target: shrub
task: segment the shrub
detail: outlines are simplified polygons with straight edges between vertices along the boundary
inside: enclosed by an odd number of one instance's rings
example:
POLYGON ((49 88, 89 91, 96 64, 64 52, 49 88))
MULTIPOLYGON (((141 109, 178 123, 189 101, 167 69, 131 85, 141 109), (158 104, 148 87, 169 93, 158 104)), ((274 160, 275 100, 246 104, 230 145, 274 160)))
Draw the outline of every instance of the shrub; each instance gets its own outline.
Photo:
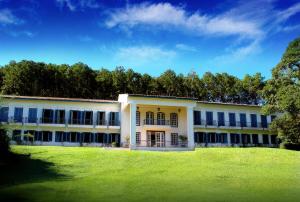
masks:
POLYGON ((300 151, 300 143, 283 142, 280 144, 280 148, 282 149, 286 149, 300 151))
POLYGON ((0 130, 0 155, 3 154, 4 154, 4 155, 9 153, 10 149, 10 140, 6 133, 6 131, 2 130, 0 130))

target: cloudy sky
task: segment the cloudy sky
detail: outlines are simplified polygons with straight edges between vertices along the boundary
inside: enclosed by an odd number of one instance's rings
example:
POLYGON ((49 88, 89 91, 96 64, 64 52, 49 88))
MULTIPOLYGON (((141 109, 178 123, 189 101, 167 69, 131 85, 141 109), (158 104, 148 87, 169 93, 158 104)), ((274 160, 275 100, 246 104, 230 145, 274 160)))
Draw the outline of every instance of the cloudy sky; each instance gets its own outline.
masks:
POLYGON ((0 65, 6 64, 12 60, 18 61, 23 59, 54 63, 59 64, 63 63, 72 64, 78 62, 86 63, 95 69, 103 67, 110 69, 120 66, 156 76, 165 70, 170 68, 179 73, 187 73, 192 70, 197 72, 201 75, 207 71, 216 72, 226 72, 241 77, 245 75, 260 72, 266 77, 270 77, 272 67, 277 64, 288 43, 300 35, 300 2, 296 0, 256 0, 250 1, 227 0, 168 1, 93 0, 0 0, 0 65))

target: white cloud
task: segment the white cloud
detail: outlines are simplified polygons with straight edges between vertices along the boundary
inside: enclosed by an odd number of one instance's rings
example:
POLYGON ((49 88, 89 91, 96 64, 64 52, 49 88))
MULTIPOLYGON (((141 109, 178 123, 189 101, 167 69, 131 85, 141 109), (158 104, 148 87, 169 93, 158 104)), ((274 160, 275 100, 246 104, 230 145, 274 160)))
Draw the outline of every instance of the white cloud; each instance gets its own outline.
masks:
POLYGON ((146 46, 134 46, 130 47, 127 47, 119 48, 115 54, 115 58, 117 61, 124 62, 124 63, 137 65, 148 64, 152 62, 156 62, 158 61, 163 62, 167 62, 171 60, 176 56, 176 52, 171 50, 166 50, 158 47, 146 46))
POLYGON ((95 1, 97 0, 56 0, 56 1, 61 8, 66 7, 71 11, 75 11, 79 9, 90 8, 98 8, 101 6, 95 1))
POLYGON ((6 25, 11 24, 18 24, 22 21, 20 20, 13 14, 11 10, 7 9, 3 9, 1 10, 0 11, 0 24, 6 25))
POLYGON ((12 31, 8 32, 8 34, 14 37, 27 36, 25 37, 34 38, 32 37, 36 36, 36 34, 30 31, 24 30, 26 31, 12 31))
POLYGON ((188 31, 196 35, 238 35, 251 38, 256 37, 261 34, 261 31, 255 23, 249 20, 237 19, 231 16, 217 15, 219 16, 212 16, 201 14, 197 12, 190 14, 182 7, 178 7, 174 6, 169 3, 159 3, 155 4, 141 3, 143 4, 133 5, 123 9, 120 9, 114 12, 110 13, 109 19, 106 22, 106 26, 110 28, 120 26, 134 27, 140 25, 158 25, 165 28, 170 26, 179 30, 188 31))
POLYGON ((184 44, 176 44, 175 47, 180 50, 184 51, 188 51, 193 52, 197 51, 197 49, 195 47, 184 44))
POLYGON ((91 36, 86 35, 84 36, 79 36, 78 39, 83 42, 89 42, 93 41, 93 38, 89 37, 91 36))

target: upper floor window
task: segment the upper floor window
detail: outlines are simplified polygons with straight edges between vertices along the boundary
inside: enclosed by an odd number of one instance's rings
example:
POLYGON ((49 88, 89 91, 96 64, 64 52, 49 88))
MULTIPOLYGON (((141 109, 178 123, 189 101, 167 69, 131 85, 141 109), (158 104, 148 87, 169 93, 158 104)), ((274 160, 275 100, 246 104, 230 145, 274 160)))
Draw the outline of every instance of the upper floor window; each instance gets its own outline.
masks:
POLYGON ((70 124, 81 124, 81 122, 82 112, 77 110, 70 110, 70 124))
POLYGON ((213 112, 207 111, 206 114, 206 124, 209 125, 213 125, 213 112))
POLYGON ((42 116, 42 123, 53 123, 54 121, 54 117, 53 119, 54 114, 52 109, 43 109, 42 116))
POLYGON ((140 126, 140 111, 136 111, 136 126, 140 126))
POLYGON ((267 120, 267 116, 263 115, 261 115, 261 124, 262 128, 267 128, 268 126, 267 120))
POLYGON ((119 112, 110 112, 109 121, 109 125, 114 126, 118 126, 119 124, 119 112))
POLYGON ((225 126, 224 112, 218 112, 218 126, 225 126))
POLYGON ((92 125, 93 123, 93 112, 91 111, 84 111, 83 114, 83 124, 86 125, 92 125))
POLYGON ((154 113, 149 111, 147 112, 146 113, 146 124, 149 125, 153 125, 154 123, 154 113))
POLYGON ((229 113, 229 125, 232 126, 236 126, 236 120, 235 113, 229 113))
POLYGON ((37 121, 37 108, 29 108, 28 115, 28 123, 36 123, 37 121))
POLYGON ((194 111, 194 125, 201 125, 201 111, 194 111))
POLYGON ((173 127, 178 127, 178 117, 177 113, 171 113, 170 116, 170 125, 173 127))
POLYGON ((20 108, 16 107, 14 113, 14 121, 17 122, 22 122, 23 118, 23 108, 20 108))
POLYGON ((252 114, 250 115, 251 119, 251 127, 257 127, 257 115, 256 114, 252 114))
POLYGON ((65 122, 65 110, 55 110, 55 123, 60 124, 64 124, 65 122))
POLYGON ((8 114, 9 108, 7 107, 1 107, 0 110, 0 122, 7 122, 8 120, 8 114))
POLYGON ((241 113, 240 116, 240 126, 243 127, 247 127, 246 113, 245 115, 245 113, 241 113))
POLYGON ((165 113, 162 112, 158 112, 157 115, 157 125, 165 125, 165 113))
POLYGON ((98 111, 97 114, 97 125, 106 125, 106 123, 105 112, 102 112, 98 111))

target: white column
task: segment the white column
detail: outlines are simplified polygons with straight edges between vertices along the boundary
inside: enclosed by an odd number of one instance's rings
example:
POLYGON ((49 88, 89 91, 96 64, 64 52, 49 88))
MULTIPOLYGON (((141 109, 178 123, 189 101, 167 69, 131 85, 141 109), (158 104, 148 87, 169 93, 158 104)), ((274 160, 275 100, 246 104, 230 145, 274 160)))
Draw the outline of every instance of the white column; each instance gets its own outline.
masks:
POLYGON ((194 149, 194 135, 193 118, 193 107, 187 107, 187 131, 188 143, 188 147, 194 149))
POLYGON ((130 106, 130 147, 131 149, 135 149, 136 145, 136 105, 135 103, 131 103, 130 106))

